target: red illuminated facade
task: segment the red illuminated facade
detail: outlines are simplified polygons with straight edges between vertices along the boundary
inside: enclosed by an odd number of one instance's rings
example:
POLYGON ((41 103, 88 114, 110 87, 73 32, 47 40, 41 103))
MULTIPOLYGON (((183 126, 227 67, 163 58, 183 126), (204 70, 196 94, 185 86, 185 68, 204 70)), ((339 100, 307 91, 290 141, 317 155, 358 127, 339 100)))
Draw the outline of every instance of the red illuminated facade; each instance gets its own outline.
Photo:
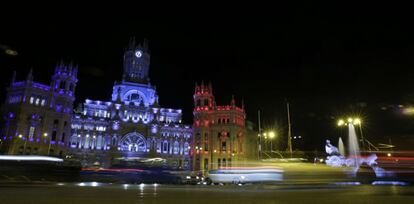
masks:
POLYGON ((200 86, 196 84, 194 96, 194 110, 193 139, 191 151, 193 166, 193 170, 205 172, 211 169, 223 168, 241 165, 254 154, 255 149, 255 144, 249 136, 254 134, 249 134, 245 126, 245 120, 246 116, 243 103, 238 107, 233 96, 229 105, 220 106, 216 104, 211 83, 205 86, 203 82, 200 86))

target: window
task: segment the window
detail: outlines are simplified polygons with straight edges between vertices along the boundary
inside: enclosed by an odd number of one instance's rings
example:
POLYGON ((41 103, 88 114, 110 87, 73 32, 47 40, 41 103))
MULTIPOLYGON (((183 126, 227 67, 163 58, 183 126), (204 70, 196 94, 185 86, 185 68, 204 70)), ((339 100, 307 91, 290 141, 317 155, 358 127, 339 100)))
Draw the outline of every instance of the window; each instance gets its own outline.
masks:
POLYGON ((196 102, 196 106, 201 106, 201 102, 199 98, 196 102))
POLYGON ((174 154, 178 154, 179 152, 179 145, 178 141, 175 141, 174 144, 173 150, 174 154))
POLYGON ((219 125, 221 123, 221 119, 219 117, 218 121, 219 125))
POLYGON ((185 142, 184 147, 184 155, 188 155, 189 147, 189 143, 187 142, 185 142))
POLYGON ((65 140, 65 133, 62 133, 61 142, 64 142, 65 140))
POLYGON ((231 122, 230 121, 229 117, 228 119, 227 117, 227 123, 231 122))
POLYGON ((66 83, 67 82, 64 82, 60 83, 60 89, 65 89, 66 83))
POLYGON ((45 106, 46 100, 44 99, 42 99, 41 104, 41 106, 45 106))
POLYGON ((40 101, 39 97, 38 99, 37 97, 35 103, 36 106, 39 105, 40 101))
POLYGON ((208 159, 204 159, 204 170, 208 170, 208 159))
POLYGON ((75 148, 78 144, 78 137, 77 139, 76 135, 75 135, 71 137, 71 141, 70 142, 72 148, 75 148))
POLYGON ((29 139, 33 139, 33 138, 35 131, 35 127, 33 126, 32 125, 29 129, 29 139))
POLYGON ((206 99, 204 101, 204 106, 209 106, 209 101, 210 100, 206 99))
POLYGON ((231 167, 231 161, 230 157, 227 161, 228 168, 229 167, 231 167))
POLYGON ((53 124, 54 126, 54 128, 56 128, 59 122, 59 120, 57 119, 55 119, 53 124))
POLYGON ((225 167, 226 167, 226 159, 224 157, 222 161, 222 166, 225 167))
POLYGON ((56 141, 56 139, 57 133, 55 129, 52 133, 51 141, 52 139, 52 141, 56 141))
POLYGON ((169 142, 165 141, 163 143, 163 152, 166 153, 167 153, 168 149, 168 143, 169 142))
POLYGON ((30 104, 33 104, 34 100, 34 97, 30 97, 30 104))
POLYGON ((224 141, 222 142, 221 143, 221 149, 222 151, 226 151, 226 142, 224 141))
POLYGON ((222 167, 221 166, 221 159, 219 157, 218 162, 218 168, 222 167))

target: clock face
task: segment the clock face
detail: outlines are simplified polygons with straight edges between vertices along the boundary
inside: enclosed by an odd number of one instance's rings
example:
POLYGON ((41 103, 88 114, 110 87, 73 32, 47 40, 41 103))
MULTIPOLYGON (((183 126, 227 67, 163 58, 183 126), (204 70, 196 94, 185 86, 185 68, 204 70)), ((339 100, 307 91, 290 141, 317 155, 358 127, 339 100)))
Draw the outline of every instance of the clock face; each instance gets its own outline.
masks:
POLYGON ((135 54, 136 57, 140 58, 142 56, 142 52, 140 51, 136 51, 135 54))

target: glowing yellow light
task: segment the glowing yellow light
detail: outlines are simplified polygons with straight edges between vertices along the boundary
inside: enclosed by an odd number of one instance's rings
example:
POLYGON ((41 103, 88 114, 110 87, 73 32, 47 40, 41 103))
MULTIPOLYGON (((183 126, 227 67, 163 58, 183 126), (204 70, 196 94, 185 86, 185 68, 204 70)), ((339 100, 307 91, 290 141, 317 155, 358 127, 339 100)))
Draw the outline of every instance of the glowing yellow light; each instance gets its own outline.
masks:
POLYGON ((21 138, 22 138, 22 134, 19 134, 18 137, 21 138))
POLYGON ((275 137, 275 132, 271 131, 270 133, 269 131, 269 138, 271 138, 271 139, 275 137))
POLYGON ((345 124, 344 120, 340 119, 337 124, 339 126, 343 126, 345 124))
POLYGON ((407 115, 414 115, 414 108, 412 107, 408 107, 403 109, 403 113, 407 115))
POLYGON ((43 134, 45 138, 46 137, 49 135, 46 133, 43 134))
POLYGON ((347 121, 350 123, 352 123, 353 119, 352 118, 348 118, 347 121))
POLYGON ((214 150, 214 153, 218 152, 216 151, 218 150, 214 150))
POLYGON ((267 134, 267 133, 263 133, 263 134, 266 138, 267 134))
POLYGON ((361 124, 361 120, 359 118, 355 118, 353 121, 353 124, 356 125, 360 125, 361 124))
POLYGON ((390 153, 388 153, 387 156, 390 157, 393 155, 390 153))
POLYGON ((5 52, 6 54, 14 56, 18 55, 17 51, 12 50, 10 49, 6 49, 5 52))

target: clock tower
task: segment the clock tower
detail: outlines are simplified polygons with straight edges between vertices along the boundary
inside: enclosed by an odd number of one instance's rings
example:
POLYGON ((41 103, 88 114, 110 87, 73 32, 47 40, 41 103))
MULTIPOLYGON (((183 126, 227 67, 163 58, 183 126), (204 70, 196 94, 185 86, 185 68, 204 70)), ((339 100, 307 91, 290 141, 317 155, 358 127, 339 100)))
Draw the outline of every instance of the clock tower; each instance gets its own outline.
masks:
POLYGON ((144 43, 136 45, 135 38, 132 38, 129 43, 127 49, 124 54, 123 77, 123 81, 130 82, 141 83, 145 83, 143 84, 149 83, 149 79, 148 74, 149 71, 150 57, 147 40, 144 40, 144 43))

